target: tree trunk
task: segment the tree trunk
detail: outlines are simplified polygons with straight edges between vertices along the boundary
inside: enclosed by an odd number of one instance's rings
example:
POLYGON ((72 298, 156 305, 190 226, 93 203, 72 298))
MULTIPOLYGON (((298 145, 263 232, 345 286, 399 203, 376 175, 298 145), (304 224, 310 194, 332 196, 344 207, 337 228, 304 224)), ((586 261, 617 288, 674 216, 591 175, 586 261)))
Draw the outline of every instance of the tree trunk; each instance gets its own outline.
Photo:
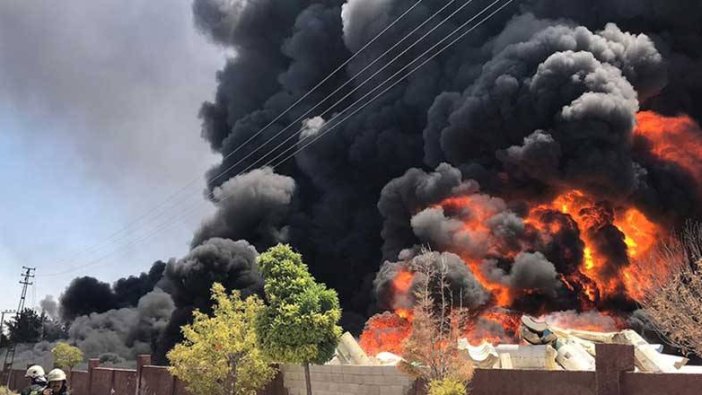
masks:
POLYGON ((309 363, 305 363, 304 366, 306 385, 306 387, 307 395, 312 395, 310 372, 309 363))

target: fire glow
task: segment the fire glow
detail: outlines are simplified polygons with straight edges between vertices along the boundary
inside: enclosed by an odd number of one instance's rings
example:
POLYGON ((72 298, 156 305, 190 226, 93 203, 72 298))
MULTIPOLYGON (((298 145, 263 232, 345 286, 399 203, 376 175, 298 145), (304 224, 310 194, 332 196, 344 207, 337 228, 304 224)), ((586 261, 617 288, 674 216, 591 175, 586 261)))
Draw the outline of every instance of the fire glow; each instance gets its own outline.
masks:
MULTIPOLYGON (((526 313, 547 317, 551 314, 558 314, 558 324, 575 329, 612 330, 626 326, 621 310, 617 310, 622 303, 631 305, 645 297, 652 287, 651 278, 666 275, 668 270, 662 263, 644 260, 659 238, 667 233, 668 229, 654 222, 632 204, 599 200, 583 190, 564 190, 547 201, 527 202, 528 211, 520 216, 524 226, 524 234, 517 243, 509 243, 497 236, 488 224, 497 213, 494 205, 486 204, 490 197, 486 195, 453 196, 433 206, 454 219, 459 218, 462 223, 460 240, 485 242, 488 246, 480 256, 475 249, 448 248, 450 252, 460 256, 475 279, 490 295, 490 302, 476 311, 474 321, 464 329, 466 337, 473 345, 485 340, 495 343, 516 341, 520 315, 526 313), (560 292, 577 301, 567 308, 579 313, 572 316, 559 313, 554 304, 524 301, 546 297, 541 290, 518 288, 494 275, 494 262, 499 262, 499 268, 507 274, 519 253, 544 253, 557 269, 560 292), (608 325, 595 319, 587 320, 595 316, 607 318, 608 325)), ((651 112, 642 112, 637 115, 637 125, 633 136, 646 139, 651 155, 662 161, 670 162, 681 168, 702 183, 702 137, 698 125, 685 116, 667 118, 651 112)), ((403 340, 411 333, 412 309, 405 305, 369 320, 360 342, 369 355, 384 351, 399 352, 403 340)), ((392 288, 406 300, 411 299, 412 273, 407 270, 397 272, 392 288)))

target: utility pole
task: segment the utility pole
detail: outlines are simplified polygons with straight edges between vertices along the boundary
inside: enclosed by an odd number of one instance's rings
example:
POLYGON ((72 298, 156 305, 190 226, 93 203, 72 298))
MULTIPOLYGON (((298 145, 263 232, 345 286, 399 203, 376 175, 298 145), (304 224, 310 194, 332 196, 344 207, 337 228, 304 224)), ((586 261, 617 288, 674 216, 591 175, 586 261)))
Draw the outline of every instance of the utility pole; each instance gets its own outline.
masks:
MULTIPOLYGON (((21 295, 17 311, 17 317, 19 317, 24 311, 28 287, 30 285, 32 285, 31 279, 35 277, 36 268, 32 268, 23 266, 23 270, 22 279, 19 283, 23 286, 21 295)), ((3 370, 7 372, 7 383, 8 387, 11 376, 10 371, 12 367, 14 360, 16 348, 16 343, 10 339, 4 361, 3 366, 3 370)))

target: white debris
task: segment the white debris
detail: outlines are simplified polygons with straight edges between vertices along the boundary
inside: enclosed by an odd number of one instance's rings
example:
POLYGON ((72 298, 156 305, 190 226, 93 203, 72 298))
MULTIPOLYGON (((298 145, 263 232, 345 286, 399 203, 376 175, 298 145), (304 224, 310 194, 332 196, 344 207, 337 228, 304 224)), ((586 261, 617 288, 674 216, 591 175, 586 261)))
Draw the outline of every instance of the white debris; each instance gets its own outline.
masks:
POLYGON ((469 359, 473 362, 476 367, 483 368, 489 368, 494 366, 499 359, 499 356, 494 346, 486 341, 484 341, 477 346, 473 346, 465 339, 459 339, 458 344, 458 349, 466 352, 469 359))
POLYGON ((403 358, 395 354, 388 352, 381 352, 375 356, 375 360, 376 359, 380 365, 390 366, 394 366, 403 360, 403 358))

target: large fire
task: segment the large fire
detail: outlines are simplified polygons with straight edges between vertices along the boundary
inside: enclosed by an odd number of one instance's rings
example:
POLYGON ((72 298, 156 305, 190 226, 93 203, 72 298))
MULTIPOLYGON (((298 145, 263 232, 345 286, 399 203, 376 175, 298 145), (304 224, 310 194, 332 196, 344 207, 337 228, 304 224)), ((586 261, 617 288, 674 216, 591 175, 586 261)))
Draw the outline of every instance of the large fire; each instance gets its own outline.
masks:
MULTIPOLYGON (((596 330, 612 330, 626 325, 616 306, 637 301, 646 296, 653 286, 651 279, 666 275, 668 268, 661 263, 644 259, 660 237, 665 235, 668 229, 654 222, 633 204, 604 201, 582 190, 565 189, 547 201, 527 202, 528 210, 520 216, 525 230, 518 241, 507 241, 491 228, 490 221, 500 210, 505 211, 510 202, 500 205, 493 204, 489 196, 477 194, 447 198, 433 207, 462 223, 454 239, 487 246, 483 248, 453 247, 447 249, 461 258, 477 281, 491 296, 491 301, 476 311, 474 320, 465 329, 466 338, 473 344, 486 340, 496 343, 516 341, 521 313, 535 314, 544 317, 555 317, 558 325, 579 329, 596 330), (558 313, 557 303, 542 302, 549 297, 539 289, 519 288, 493 273, 498 270, 508 274, 518 254, 542 252, 557 269, 560 293, 574 295, 575 305, 565 307, 577 313, 571 315, 558 313), (541 302, 529 303, 533 299, 541 302)), ((637 117, 638 124, 634 132, 637 137, 646 139, 651 154, 660 160, 673 163, 688 172, 695 180, 702 181, 702 135, 698 125, 685 116, 667 118, 651 112, 640 112, 637 117)), ((403 340, 411 334, 413 310, 406 302, 411 300, 413 273, 403 269, 394 277, 392 289, 405 303, 394 303, 393 311, 369 320, 361 337, 361 345, 371 355, 380 351, 401 352, 403 340)))
POLYGON ((661 160, 673 163, 685 170, 695 181, 699 186, 702 181, 702 131, 699 125, 689 117, 685 115, 670 117, 663 116, 651 111, 642 111, 637 114, 637 126, 635 130, 635 135, 643 138, 648 142, 650 152, 661 160))

